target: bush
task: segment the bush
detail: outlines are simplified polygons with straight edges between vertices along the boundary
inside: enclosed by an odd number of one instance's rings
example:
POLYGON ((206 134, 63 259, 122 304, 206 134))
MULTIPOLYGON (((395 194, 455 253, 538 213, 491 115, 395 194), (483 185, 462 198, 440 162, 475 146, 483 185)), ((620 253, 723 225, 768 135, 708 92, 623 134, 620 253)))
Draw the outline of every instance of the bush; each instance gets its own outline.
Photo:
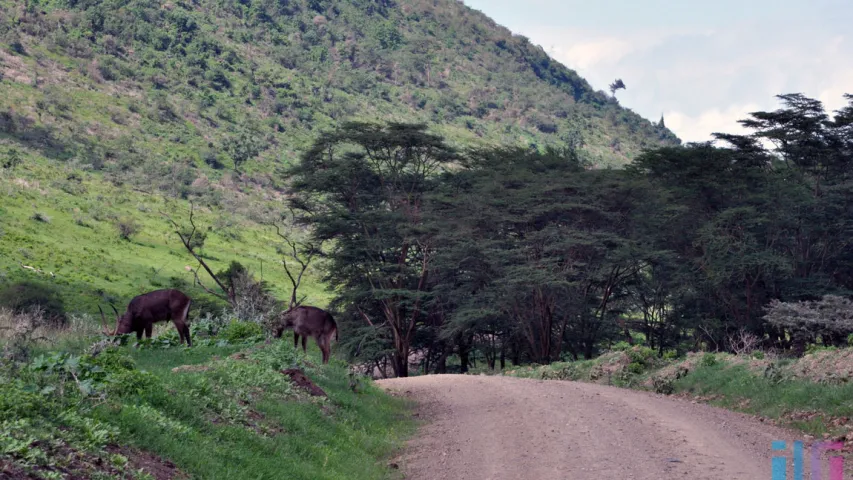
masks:
POLYGON ((717 365, 718 361, 716 357, 713 353, 708 352, 704 354, 701 361, 701 365, 709 367, 717 365))
POLYGON ((235 319, 219 332, 219 337, 224 339, 231 343, 240 343, 248 339, 261 336, 263 335, 263 330, 260 324, 250 322, 236 321, 235 319))
POLYGON ((641 363, 637 362, 632 362, 627 366, 627 370, 631 373, 636 374, 641 374, 643 373, 645 369, 645 365, 641 363))
POLYGON ((40 212, 35 212, 30 218, 32 220, 44 223, 50 223, 50 218, 46 215, 40 212))
POLYGON ((648 347, 642 346, 644 347, 635 347, 628 350, 626 352, 632 363, 636 363, 645 368, 650 366, 654 363, 654 359, 656 355, 654 350, 648 347))
POLYGON ((786 377, 781 367, 782 365, 778 363, 772 363, 768 364, 763 373, 763 376, 770 382, 774 384, 780 383, 786 379, 786 377))
POLYGON ((137 234, 141 229, 138 223, 136 223, 134 219, 130 218, 124 218, 116 221, 116 227, 118 231, 120 238, 124 240, 129 240, 131 236, 137 234))
POLYGON ((15 149, 11 149, 5 154, 5 158, 0 162, 1 167, 7 169, 13 169, 21 163, 22 163, 22 158, 19 152, 15 149))
POLYGON ((652 379, 653 384, 653 388, 655 392, 660 394, 669 395, 674 392, 674 383, 673 379, 669 378, 661 377, 656 377, 652 379))
POLYGON ((677 350, 666 350, 663 354, 663 359, 666 360, 673 360, 677 358, 678 356, 677 350))
POLYGON ((35 282, 23 281, 0 288, 0 307, 6 307, 17 313, 24 313, 34 308, 39 307, 50 324, 57 325, 65 325, 67 318, 64 303, 56 289, 51 286, 35 282))

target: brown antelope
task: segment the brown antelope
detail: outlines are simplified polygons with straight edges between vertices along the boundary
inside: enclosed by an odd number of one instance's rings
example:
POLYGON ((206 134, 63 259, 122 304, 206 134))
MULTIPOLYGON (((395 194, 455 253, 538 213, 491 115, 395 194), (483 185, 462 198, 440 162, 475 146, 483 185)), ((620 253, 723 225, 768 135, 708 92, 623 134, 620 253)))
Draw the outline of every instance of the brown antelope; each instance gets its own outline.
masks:
POLYGON ((173 289, 163 289, 154 291, 140 295, 132 299, 128 305, 126 312, 122 315, 111 305, 116 314, 116 328, 111 333, 107 326, 105 316, 99 305, 99 309, 104 323, 103 327, 106 334, 112 336, 135 332, 139 340, 144 332, 147 338, 151 339, 154 323, 171 320, 178 331, 182 344, 185 340, 188 346, 192 346, 187 319, 191 303, 191 299, 181 291, 173 289))
POLYGON ((276 325, 274 333, 276 338, 280 338, 285 330, 290 328, 294 329, 294 348, 298 348, 299 337, 302 336, 302 343, 303 351, 307 353, 306 340, 309 336, 314 338, 322 353, 322 360, 324 364, 329 363, 331 339, 333 334, 338 341, 336 322, 328 312, 319 308, 310 306, 297 306, 289 309, 280 316, 278 325, 276 325))

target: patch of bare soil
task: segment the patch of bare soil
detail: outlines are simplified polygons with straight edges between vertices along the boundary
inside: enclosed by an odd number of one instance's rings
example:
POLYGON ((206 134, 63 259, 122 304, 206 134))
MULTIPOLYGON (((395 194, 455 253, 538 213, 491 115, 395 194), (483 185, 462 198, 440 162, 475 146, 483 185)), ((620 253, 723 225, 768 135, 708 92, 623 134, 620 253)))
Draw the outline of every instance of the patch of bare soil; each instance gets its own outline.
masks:
POLYGON ((128 468, 135 472, 142 470, 158 480, 187 479, 189 477, 178 469, 175 464, 151 453, 126 447, 110 446, 106 449, 111 453, 124 455, 128 460, 128 468))
POLYGON ((482 479, 497 480, 522 479, 541 480, 627 479, 756 480, 770 477, 771 441, 802 439, 797 433, 768 424, 750 416, 665 396, 587 383, 535 380, 497 376, 429 375, 398 379, 381 380, 376 382, 389 392, 413 398, 419 405, 418 414, 428 422, 398 462, 407 479, 482 479))
POLYGON ((315 384, 299 369, 287 369, 280 372, 288 376, 289 376, 294 385, 306 391, 313 396, 318 396, 327 397, 327 394, 320 387, 315 384))
MULTIPOLYGON (((0 458, 0 480, 19 480, 44 478, 42 474, 49 472, 60 475, 65 480, 88 480, 99 474, 112 476, 114 478, 124 478, 123 472, 111 464, 108 459, 103 458, 61 446, 55 453, 54 457, 64 459, 61 465, 24 467, 13 463, 7 459, 0 458)), ((105 449, 111 454, 119 454, 129 459, 125 469, 135 472, 144 471, 157 480, 187 479, 189 477, 178 469, 176 465, 153 454, 127 447, 120 447, 112 444, 105 449)))

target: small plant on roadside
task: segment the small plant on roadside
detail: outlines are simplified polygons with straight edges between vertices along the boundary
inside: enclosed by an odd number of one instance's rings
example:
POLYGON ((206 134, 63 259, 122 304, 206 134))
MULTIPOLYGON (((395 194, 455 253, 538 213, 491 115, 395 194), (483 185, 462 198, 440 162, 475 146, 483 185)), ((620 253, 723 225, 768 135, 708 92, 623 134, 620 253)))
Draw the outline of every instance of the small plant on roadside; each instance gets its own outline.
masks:
POLYGON ((701 365, 707 367, 711 367, 717 365, 718 361, 717 356, 712 353, 708 352, 703 355, 701 361, 701 365))
POLYGON ((627 371, 634 374, 642 374, 645 370, 645 365, 641 363, 637 362, 633 362, 627 365, 627 371))
POLYGON ((657 376, 652 379, 653 387, 654 391, 660 394, 669 395, 674 392, 674 381, 672 378, 668 378, 657 376))

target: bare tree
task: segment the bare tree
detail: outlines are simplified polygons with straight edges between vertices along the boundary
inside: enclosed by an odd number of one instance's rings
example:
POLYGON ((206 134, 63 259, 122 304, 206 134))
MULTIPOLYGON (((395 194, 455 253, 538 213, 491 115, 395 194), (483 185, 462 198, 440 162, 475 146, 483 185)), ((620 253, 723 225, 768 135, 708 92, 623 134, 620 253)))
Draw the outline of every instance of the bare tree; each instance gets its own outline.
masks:
POLYGON ((286 226, 280 225, 276 222, 271 222, 278 236, 283 240, 284 244, 277 249, 282 256, 282 265, 288 278, 291 282, 292 288, 289 304, 290 309, 300 305, 305 300, 304 296, 297 301, 297 292, 305 273, 314 259, 321 254, 322 242, 318 243, 297 240, 294 226, 297 222, 293 210, 291 210, 291 221, 287 222, 286 216, 282 215, 281 220, 286 226), (298 265, 298 274, 294 267, 287 265, 290 259, 298 265))
POLYGON ((758 349, 761 343, 761 338, 756 335, 742 328, 728 336, 727 340, 729 347, 735 355, 747 355, 758 349))
POLYGON ((200 232, 194 221, 194 204, 190 202, 189 222, 190 227, 184 227, 179 224, 164 212, 160 212, 170 223, 186 249, 198 262, 200 265, 193 270, 194 276, 194 283, 208 293, 229 302, 233 307, 236 303, 236 296, 233 284, 229 285, 224 284, 215 274, 197 251, 203 246, 204 240, 204 233, 200 232), (214 291, 204 285, 199 278, 199 269, 203 269, 219 288, 222 293, 214 291))

